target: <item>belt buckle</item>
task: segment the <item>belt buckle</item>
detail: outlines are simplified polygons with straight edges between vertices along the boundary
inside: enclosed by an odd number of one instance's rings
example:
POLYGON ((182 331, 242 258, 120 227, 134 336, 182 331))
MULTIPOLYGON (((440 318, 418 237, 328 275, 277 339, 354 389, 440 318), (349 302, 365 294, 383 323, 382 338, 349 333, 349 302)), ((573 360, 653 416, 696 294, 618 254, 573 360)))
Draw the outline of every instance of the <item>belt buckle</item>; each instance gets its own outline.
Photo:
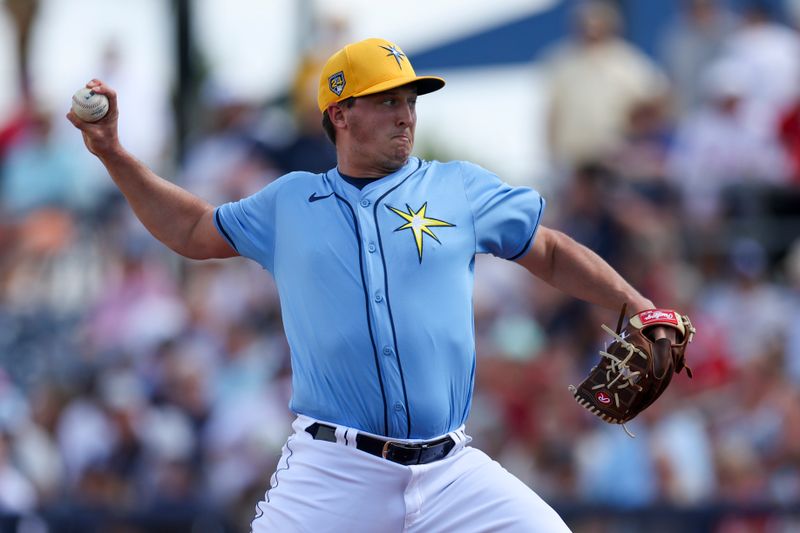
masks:
POLYGON ((411 453, 412 452, 416 452, 416 460, 411 462, 412 463, 401 462, 401 464, 417 464, 421 453, 432 446, 428 443, 417 443, 409 444, 399 441, 386 441, 383 446, 381 455, 384 459, 395 462, 400 462, 395 459, 389 457, 390 446, 395 444, 395 448, 411 453))
POLYGON ((388 460, 389 447, 390 445, 395 443, 395 441, 387 440, 384 444, 382 450, 381 457, 388 460))

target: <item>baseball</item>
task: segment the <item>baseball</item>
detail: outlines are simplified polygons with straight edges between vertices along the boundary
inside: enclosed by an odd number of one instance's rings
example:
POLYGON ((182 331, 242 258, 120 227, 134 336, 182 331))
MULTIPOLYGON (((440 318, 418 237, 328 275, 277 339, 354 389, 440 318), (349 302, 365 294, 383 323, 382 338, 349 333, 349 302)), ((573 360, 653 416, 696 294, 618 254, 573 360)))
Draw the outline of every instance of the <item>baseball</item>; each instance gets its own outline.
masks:
POLYGON ((96 93, 94 91, 84 87, 75 92, 72 98, 72 111, 82 120, 86 122, 95 122, 103 118, 106 114, 109 108, 109 103, 108 98, 104 95, 96 93))

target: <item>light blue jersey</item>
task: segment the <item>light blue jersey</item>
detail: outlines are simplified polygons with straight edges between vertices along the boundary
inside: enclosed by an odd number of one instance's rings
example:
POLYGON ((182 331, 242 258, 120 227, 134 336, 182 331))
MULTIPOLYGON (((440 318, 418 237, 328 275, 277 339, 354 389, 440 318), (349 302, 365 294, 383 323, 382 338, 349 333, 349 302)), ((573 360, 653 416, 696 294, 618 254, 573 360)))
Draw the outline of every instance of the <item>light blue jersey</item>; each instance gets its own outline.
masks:
POLYGON ((544 209, 544 200, 531 188, 509 186, 481 167, 465 162, 439 163, 411 158, 403 168, 358 190, 343 179, 335 168, 324 174, 293 172, 282 177, 251 197, 219 207, 214 214, 218 230, 241 255, 255 260, 273 275, 278 286, 286 335, 292 354, 293 390, 290 409, 296 413, 377 434, 396 438, 427 439, 448 433, 466 422, 474 385, 475 355, 472 296, 475 253, 489 253, 512 260, 524 255, 530 247, 544 209))

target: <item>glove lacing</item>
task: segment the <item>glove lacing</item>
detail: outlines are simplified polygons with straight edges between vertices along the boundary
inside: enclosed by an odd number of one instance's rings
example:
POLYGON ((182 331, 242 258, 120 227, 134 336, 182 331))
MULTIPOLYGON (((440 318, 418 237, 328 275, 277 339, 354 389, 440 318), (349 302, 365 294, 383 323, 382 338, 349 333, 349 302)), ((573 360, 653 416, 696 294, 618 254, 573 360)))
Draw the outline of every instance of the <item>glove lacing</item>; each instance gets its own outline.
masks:
MULTIPOLYGON (((610 391, 612 390, 612 386, 622 379, 622 382, 616 385, 617 390, 629 387, 635 388, 639 391, 642 391, 642 387, 636 384, 640 377, 641 371, 630 371, 629 361, 636 355, 647 361, 648 355, 633 344, 625 340, 625 338, 604 324, 601 324, 601 328, 611 335, 619 344, 622 349, 627 350, 627 355, 622 359, 606 351, 600 350, 600 355, 608 359, 609 363, 606 373, 606 377, 607 383, 595 385, 591 390, 596 390, 604 387, 610 391)), ((631 438, 636 438, 623 422, 621 425, 624 430, 631 438)), ((620 408, 619 396, 617 392, 614 392, 615 405, 620 408)))
MULTIPOLYGON (((616 385, 617 390, 633 387, 640 391, 642 387, 636 384, 641 373, 640 371, 631 371, 629 361, 636 356, 642 357, 646 361, 649 356, 633 344, 629 342, 621 335, 602 323, 601 327, 614 338, 622 349, 627 350, 627 353, 624 358, 620 358, 606 351, 602 350, 599 352, 601 356, 609 360, 608 367, 606 371, 606 383, 601 383, 592 387, 592 390, 605 388, 611 392, 612 386, 616 385)), ((620 423, 624 430, 630 437, 634 438, 635 436, 626 426, 624 423, 620 423)), ((617 392, 613 392, 615 404, 618 408, 620 407, 619 396, 617 392)), ((574 392, 575 386, 568 387, 574 392)))

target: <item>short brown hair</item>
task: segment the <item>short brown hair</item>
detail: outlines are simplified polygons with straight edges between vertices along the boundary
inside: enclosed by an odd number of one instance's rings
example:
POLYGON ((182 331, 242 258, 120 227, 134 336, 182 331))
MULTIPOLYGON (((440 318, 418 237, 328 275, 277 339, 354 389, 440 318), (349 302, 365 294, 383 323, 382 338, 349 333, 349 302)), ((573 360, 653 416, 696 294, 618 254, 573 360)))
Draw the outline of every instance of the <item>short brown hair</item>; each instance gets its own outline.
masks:
MULTIPOLYGON (((329 140, 335 145, 336 143, 336 135, 335 128, 332 123, 329 116, 327 108, 322 115, 322 127, 326 134, 329 140)), ((353 105, 355 101, 355 97, 351 97, 339 102, 339 104, 349 108, 353 105)))

